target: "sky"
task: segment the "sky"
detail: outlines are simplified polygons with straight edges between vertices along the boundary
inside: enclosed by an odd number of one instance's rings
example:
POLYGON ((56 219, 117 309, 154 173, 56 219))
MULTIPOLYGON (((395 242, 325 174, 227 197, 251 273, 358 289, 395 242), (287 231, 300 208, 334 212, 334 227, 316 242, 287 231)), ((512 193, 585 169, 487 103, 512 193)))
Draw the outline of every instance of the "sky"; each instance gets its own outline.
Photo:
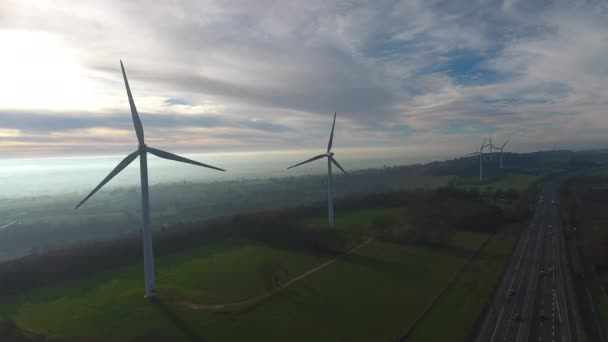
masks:
POLYGON ((137 147, 119 63, 123 60, 149 145, 174 151, 218 152, 320 149, 326 146, 333 113, 338 112, 334 145, 336 149, 398 150, 411 155, 460 155, 478 149, 484 136, 492 136, 497 146, 511 135, 510 150, 523 151, 558 148, 608 148, 606 112, 608 101, 608 1, 453 0, 363 1, 228 1, 224 0, 122 1, 2 0, 0 8, 0 158, 41 157, 126 154, 137 147))

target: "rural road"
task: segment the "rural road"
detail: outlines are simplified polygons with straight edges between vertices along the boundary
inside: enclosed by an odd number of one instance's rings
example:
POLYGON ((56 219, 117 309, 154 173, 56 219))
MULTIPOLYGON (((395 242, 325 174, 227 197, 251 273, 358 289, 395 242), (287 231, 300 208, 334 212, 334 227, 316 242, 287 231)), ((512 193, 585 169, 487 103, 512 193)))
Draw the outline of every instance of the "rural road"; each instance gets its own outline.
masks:
POLYGON ((562 232, 557 209, 559 180, 552 180, 543 184, 531 222, 526 228, 515 250, 510 264, 505 273, 493 300, 493 310, 489 310, 478 335, 477 341, 497 342, 512 341, 518 342, 529 341, 572 342, 571 324, 564 290, 560 254, 560 237, 562 232))
POLYGON ((213 304, 199 303, 188 301, 181 301, 176 303, 194 310, 229 310, 240 309, 258 302, 277 293, 278 292, 294 284, 331 265, 344 256, 349 255, 367 245, 375 239, 369 238, 365 240, 365 241, 354 247, 345 253, 328 260, 301 274, 289 280, 275 289, 240 301, 220 304, 213 304))

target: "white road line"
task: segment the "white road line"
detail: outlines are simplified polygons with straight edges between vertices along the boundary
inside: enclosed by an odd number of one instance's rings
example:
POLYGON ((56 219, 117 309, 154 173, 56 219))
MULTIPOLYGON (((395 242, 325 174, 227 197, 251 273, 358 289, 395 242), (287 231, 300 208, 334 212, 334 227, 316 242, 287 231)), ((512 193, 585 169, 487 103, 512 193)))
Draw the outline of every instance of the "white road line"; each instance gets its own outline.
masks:
MULTIPOLYGON (((514 253, 519 249, 519 259, 512 269, 512 277, 506 293, 506 300, 508 300, 508 291, 512 289, 524 259, 527 254, 529 243, 533 235, 531 231, 533 227, 538 226, 538 221, 541 219, 540 210, 543 206, 542 196, 538 203, 533 218, 525 232, 523 244, 518 244, 514 253)), ((490 341, 493 342, 502 318, 504 311, 505 305, 504 302, 498 318, 490 341)), ((504 337, 506 341, 509 333, 509 328, 513 319, 514 313, 516 308, 516 304, 514 302, 509 321, 507 324, 507 330, 504 337)), ((523 280, 521 276, 517 284, 517 292, 519 293, 523 280)), ((522 322, 519 322, 519 328, 521 329, 522 322)), ((529 293, 526 291, 526 300, 529 293)), ((532 253, 532 258, 535 256, 532 253)))
POLYGON ((9 227, 14 224, 16 223, 16 221, 12 221, 14 222, 11 222, 7 224, 4 226, 0 227, 0 230, 2 230, 9 227))
MULTIPOLYGON (((532 234, 530 231, 535 225, 538 215, 538 206, 535 212, 535 216, 530 223, 525 233, 525 239, 523 245, 518 245, 515 249, 519 248, 519 258, 517 263, 514 267, 512 271, 513 273, 511 281, 507 289, 506 296, 508 301, 508 294, 509 290, 513 289, 513 284, 518 273, 524 258, 527 253, 527 250, 529 243, 530 238, 532 234)), ((491 338, 491 342, 493 341, 498 328, 500 325, 501 320, 504 309, 504 303, 498 318, 491 338)), ((505 341, 508 334, 508 328, 510 327, 513 317, 515 311, 516 305, 515 303, 511 312, 509 321, 507 324, 507 333, 504 337, 505 341)), ((521 285, 521 278, 520 278, 517 285, 517 292, 519 293, 521 285)))
MULTIPOLYGON (((572 341, 572 337, 570 329, 568 314, 567 306, 567 302, 565 297, 565 293, 563 275, 560 270, 560 275, 561 291, 563 303, 566 310, 565 313, 565 317, 566 327, 568 334, 568 341, 572 341)), ((557 215, 555 206, 554 208, 553 206, 553 217, 554 227, 556 223, 555 220, 555 216, 557 215)), ((559 252, 561 248, 561 239, 559 244, 558 242, 558 255, 562 255, 559 252)), ((559 264, 561 269, 561 258, 562 257, 558 258, 558 263, 559 264)), ((561 234, 561 229, 557 231, 561 234)), ((559 304, 558 306, 558 315, 559 313, 559 304)), ((564 338, 563 334, 561 338, 564 338)), ((557 298, 557 294, 556 292, 556 296, 557 298)), ((560 226, 561 227, 561 223, 560 226)))
POLYGON ((498 327, 500 321, 504 310, 504 306, 503 306, 500 313, 498 320, 491 338, 491 342, 493 341, 498 327))
MULTIPOLYGON (((523 307, 522 318, 523 318, 527 311, 529 306, 530 292, 532 292, 532 301, 530 305, 534 308, 534 302, 536 294, 536 290, 537 286, 536 277, 534 276, 538 269, 539 260, 542 256, 542 246, 544 241, 542 237, 544 232, 544 226, 545 225, 541 224, 538 234, 535 252, 536 252, 532 257, 533 259, 531 271, 531 276, 529 277, 528 286, 526 290, 526 294, 523 307), (530 290, 532 287, 532 291, 530 290)), ((522 332, 523 320, 520 322, 518 331, 516 337, 516 341, 520 341, 522 332)), ((529 338, 529 327, 525 337, 525 339, 529 338)), ((531 314, 530 320, 532 319, 533 313, 531 314)), ((542 327, 542 320, 541 325, 542 327)))

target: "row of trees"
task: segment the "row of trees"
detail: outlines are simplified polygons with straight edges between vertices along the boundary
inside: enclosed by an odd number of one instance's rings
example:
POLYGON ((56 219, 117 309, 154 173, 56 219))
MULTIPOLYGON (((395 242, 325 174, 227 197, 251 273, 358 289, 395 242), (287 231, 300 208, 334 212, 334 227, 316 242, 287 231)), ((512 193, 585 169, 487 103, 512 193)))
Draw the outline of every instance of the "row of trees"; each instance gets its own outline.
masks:
MULTIPOLYGON (((373 234, 383 238, 399 241, 443 245, 449 244, 454 228, 477 231, 492 231, 507 221, 525 218, 524 210, 510 212, 483 201, 474 193, 447 188, 433 191, 393 192, 346 198, 336 201, 337 210, 344 211, 373 208, 403 208, 402 215, 397 219, 385 218, 375 221, 371 227, 356 224, 348 229, 316 229, 302 224, 303 219, 312 216, 324 216, 326 212, 325 203, 221 218, 196 223, 175 225, 165 231, 155 235, 155 253, 159 255, 166 254, 229 238, 247 239, 294 249, 303 249, 313 253, 336 255, 343 253, 357 245, 373 234)), ((0 264, 0 295, 12 293, 109 269, 126 263, 140 261, 142 252, 141 231, 119 239, 76 244, 68 248, 49 250, 0 264)), ((276 287, 284 277, 275 263, 259 270, 264 274, 273 274, 269 281, 269 287, 276 287)))

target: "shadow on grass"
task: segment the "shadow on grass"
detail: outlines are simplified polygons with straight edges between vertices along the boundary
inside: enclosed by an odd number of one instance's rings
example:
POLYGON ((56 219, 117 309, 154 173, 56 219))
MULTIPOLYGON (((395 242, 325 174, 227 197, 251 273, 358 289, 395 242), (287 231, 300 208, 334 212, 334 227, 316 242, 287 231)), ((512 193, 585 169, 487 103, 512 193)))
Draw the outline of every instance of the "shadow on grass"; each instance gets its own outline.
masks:
POLYGON ((188 341, 197 342, 203 342, 205 341, 203 337, 199 335, 197 331, 190 326, 189 326, 187 322, 181 318, 160 298, 156 298, 150 301, 150 302, 158 312, 171 322, 182 334, 188 338, 188 341))

